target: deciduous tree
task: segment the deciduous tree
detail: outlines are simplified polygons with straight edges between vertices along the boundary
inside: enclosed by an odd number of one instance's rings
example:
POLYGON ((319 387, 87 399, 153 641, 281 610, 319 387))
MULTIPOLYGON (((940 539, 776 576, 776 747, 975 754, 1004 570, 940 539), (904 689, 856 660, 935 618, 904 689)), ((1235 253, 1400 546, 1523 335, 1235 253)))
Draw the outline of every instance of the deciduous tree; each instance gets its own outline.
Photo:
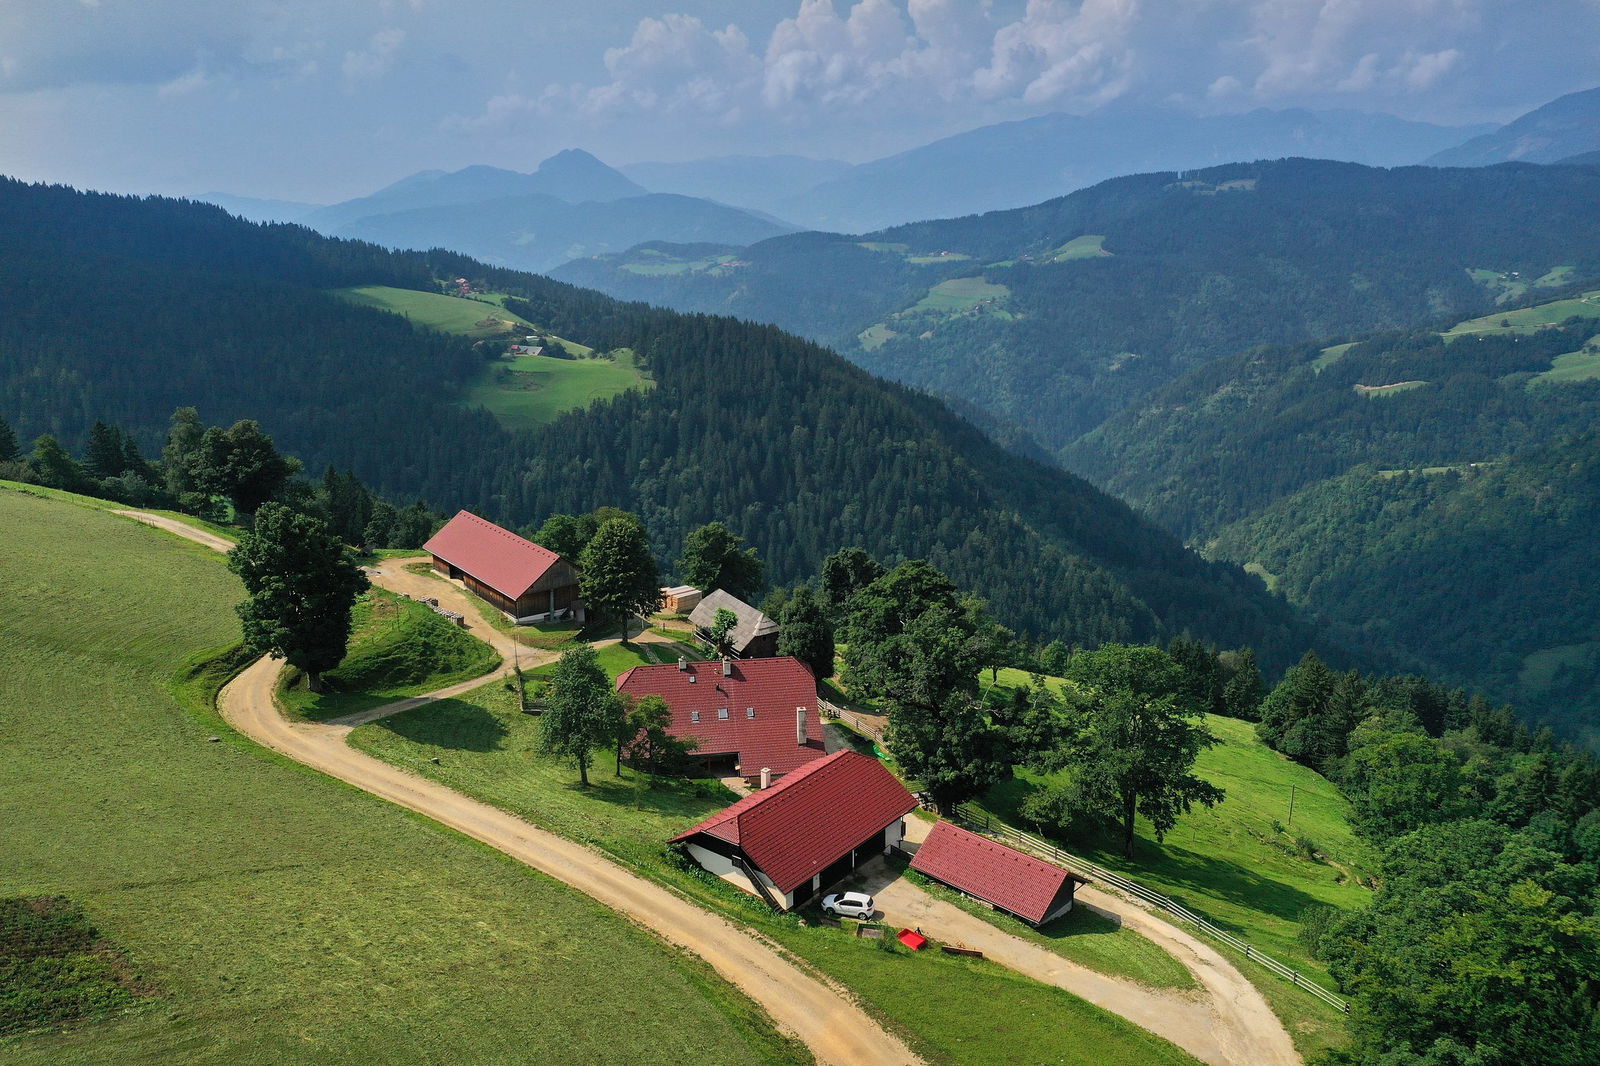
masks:
POLYGON ((244 533, 228 557, 228 565, 242 580, 249 598, 237 608, 242 621, 245 645, 253 654, 277 654, 305 673, 312 692, 322 692, 322 674, 344 659, 351 630, 351 610, 357 596, 368 587, 368 579, 342 541, 319 520, 277 504, 264 504, 257 512, 254 528, 244 533))
POLYGON ((551 693, 548 706, 541 718, 540 750, 543 754, 573 759, 579 768, 581 786, 589 786, 588 771, 595 750, 606 748, 617 741, 623 712, 621 699, 614 690, 592 646, 579 645, 563 653, 551 676, 551 693))
POLYGON ((239 513, 252 514, 275 495, 300 468, 298 460, 283 456, 276 449, 271 439, 254 420, 242 420, 225 430, 215 426, 207 429, 201 437, 197 449, 188 456, 189 476, 196 490, 203 493, 228 496, 239 513))
POLYGON ((781 615, 778 649, 781 654, 791 655, 805 663, 819 682, 834 675, 835 644, 834 631, 823 606, 810 586, 802 585, 795 589, 781 615))
POLYGON ((753 547, 748 547, 743 539, 730 531, 723 523, 714 521, 691 531, 686 538, 678 563, 679 571, 687 583, 708 592, 714 589, 721 589, 742 600, 749 601, 764 583, 764 566, 753 547))
POLYGON ((662 602, 659 571, 649 548, 648 539, 642 523, 632 516, 610 518, 602 523, 580 557, 580 592, 587 607, 603 618, 621 618, 623 642, 628 641, 630 619, 635 614, 648 615, 659 609, 662 602))

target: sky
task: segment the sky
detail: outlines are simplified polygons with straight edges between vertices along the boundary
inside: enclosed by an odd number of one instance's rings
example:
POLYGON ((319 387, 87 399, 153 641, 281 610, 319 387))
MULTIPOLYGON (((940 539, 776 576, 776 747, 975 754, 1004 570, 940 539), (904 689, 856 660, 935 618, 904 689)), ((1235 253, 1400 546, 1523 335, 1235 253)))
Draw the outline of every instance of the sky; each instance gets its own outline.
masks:
POLYGON ((733 154, 792 154, 866 161, 980 125, 1052 112, 1147 107, 1220 114, 1262 107, 1346 108, 1451 124, 1504 121, 1562 94, 1600 85, 1600 0, 586 0, 0 0, 0 173, 115 191, 196 194, 213 191, 326 204, 365 193, 419 170, 487 164, 528 171, 563 147, 585 148, 612 164, 733 154))

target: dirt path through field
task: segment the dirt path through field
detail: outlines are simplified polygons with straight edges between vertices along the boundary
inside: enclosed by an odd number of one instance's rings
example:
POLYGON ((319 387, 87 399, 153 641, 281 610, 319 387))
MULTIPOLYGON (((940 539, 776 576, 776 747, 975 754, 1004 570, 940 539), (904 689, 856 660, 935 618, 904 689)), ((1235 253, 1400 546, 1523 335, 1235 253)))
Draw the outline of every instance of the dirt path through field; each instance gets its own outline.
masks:
MULTIPOLYGON (((244 671, 220 693, 219 708, 229 724, 246 736, 291 758, 481 841, 543 873, 568 884, 647 929, 702 958, 767 1012, 778 1027, 803 1041, 820 1063, 838 1066, 918 1066, 921 1061, 842 992, 797 965, 768 942, 642 878, 578 844, 538 828, 509 813, 355 750, 347 742, 352 724, 292 722, 281 714, 274 700, 282 662, 263 657, 244 671)), ((118 512, 223 552, 233 547, 226 540, 175 520, 140 512, 118 512)), ((389 581, 396 574, 428 581, 397 566, 383 566, 373 575, 375 583, 415 596, 411 581, 389 581)), ((426 594, 447 602, 439 582, 429 581, 426 594)), ((367 713, 379 717, 414 701, 401 701, 367 713)), ((478 618, 462 596, 466 618, 478 618)), ((462 685, 423 698, 437 698, 462 685)), ((482 677, 463 687, 481 685, 482 677)))
MULTIPOLYGON (((485 677, 326 723, 292 722, 281 714, 274 699, 282 662, 262 658, 224 688, 218 705, 229 723, 245 735, 300 762, 467 834, 573 887, 701 957, 763 1007, 782 1029, 803 1040, 820 1062, 842 1066, 916 1063, 920 1060, 837 989, 805 971, 754 934, 685 901, 578 844, 538 828, 513 815, 353 749, 346 740, 354 726, 478 687, 485 677)), ((1068 990, 1161 1036, 1214 1066, 1301 1066, 1287 1033, 1256 988, 1210 945, 1117 897, 1085 886, 1077 897, 1162 945, 1193 973, 1210 995, 1204 998, 1161 992, 1089 970, 936 899, 904 879, 872 886, 888 919, 903 926, 921 925, 938 938, 963 942, 1010 969, 1068 990)), ((416 599, 432 598, 463 615, 471 631, 495 647, 507 661, 492 677, 510 674, 513 640, 490 625, 454 584, 403 569, 412 559, 391 559, 368 570, 375 584, 416 599)), ((138 511, 115 512, 226 553, 233 545, 225 539, 172 518, 138 511)), ((555 654, 519 646, 516 653, 525 667, 552 659, 555 654)), ((912 842, 926 835, 927 823, 911 819, 912 842)))

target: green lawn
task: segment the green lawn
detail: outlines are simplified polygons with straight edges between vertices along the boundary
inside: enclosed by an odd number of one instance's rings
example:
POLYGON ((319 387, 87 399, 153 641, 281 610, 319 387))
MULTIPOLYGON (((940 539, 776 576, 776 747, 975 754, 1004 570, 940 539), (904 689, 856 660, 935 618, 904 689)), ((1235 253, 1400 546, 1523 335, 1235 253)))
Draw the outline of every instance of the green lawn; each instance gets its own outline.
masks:
MULTIPOLYGON (((592 789, 579 789, 575 768, 536 755, 538 717, 518 713, 513 696, 492 684, 464 695, 356 729, 350 740, 356 747, 524 816, 536 824, 590 844, 699 901, 749 925, 853 990, 869 1010, 902 1033, 930 1063, 984 1066, 994 1063, 1143 1064, 1192 1063, 1194 1059, 1126 1022, 1064 992, 1019 978, 997 965, 935 954, 889 954, 840 930, 801 924, 795 916, 773 916, 759 900, 682 863, 664 841, 731 801, 731 795, 712 782, 676 782, 654 791, 640 787, 630 771, 617 778, 612 759, 603 755, 591 771, 592 789)), ((1084 943, 1130 935, 1103 930, 1062 939, 1084 943)))
POLYGON ((1337 362, 1351 349, 1359 342, 1350 342, 1324 347, 1310 365, 1318 373, 1337 362))
POLYGON ((1572 317, 1589 318, 1600 318, 1600 290, 1593 290, 1576 297, 1488 315, 1461 322, 1442 334, 1447 341, 1470 335, 1525 333, 1561 323, 1572 317))
POLYGON ((583 408, 596 401, 609 399, 632 389, 653 387, 653 383, 638 366, 632 352, 623 348, 604 357, 565 359, 542 355, 529 355, 497 360, 485 366, 467 387, 464 400, 467 405, 485 407, 508 429, 534 428, 548 423, 565 411, 583 408))
POLYGON ((10 1066, 582 1062, 809 1062, 775 1037, 748 1001, 699 964, 565 886, 416 816, 270 754, 232 733, 210 709, 209 696, 227 672, 193 668, 196 657, 237 640, 239 585, 215 553, 94 508, 0 490, 0 516, 10 552, 0 585, 0 704, 6 711, 0 762, 5 831, 0 833, 0 896, 61 894, 77 902, 161 994, 130 1012, 60 1033, 38 1034, 0 1042, 0 1059, 10 1066))
POLYGON ((869 351, 875 350, 900 334, 883 323, 877 323, 858 334, 858 339, 863 349, 869 351))
POLYGON ((353 630, 347 655, 337 668, 324 674, 325 692, 312 694, 297 671, 288 671, 281 696, 286 707, 295 714, 314 720, 324 720, 361 711, 472 679, 495 669, 501 661, 492 648, 420 603, 374 587, 359 599, 353 612, 353 630))
POLYGON ((1580 350, 1555 357, 1550 370, 1537 375, 1529 381, 1529 387, 1539 384, 1556 384, 1600 378, 1600 334, 1589 340, 1580 350))
POLYGON ((988 282, 981 277, 967 277, 945 280, 932 287, 927 295, 902 314, 913 314, 924 312, 951 314, 969 311, 986 301, 1003 299, 1010 296, 1010 291, 1006 286, 988 282))
POLYGON ((402 315, 417 325, 479 339, 501 337, 515 330, 535 327, 519 316, 507 311, 497 302, 493 305, 463 297, 383 286, 363 286, 333 290, 333 294, 350 302, 402 315))
POLYGON ((1105 235, 1082 235, 1069 241, 1052 252, 1043 261, 1049 263, 1057 263, 1089 258, 1109 257, 1113 254, 1104 248, 1105 235))
MULTIPOLYGON (((1158 845, 1142 820, 1135 858, 1127 861, 1109 837, 1065 841, 1067 849, 1170 896, 1332 989, 1331 979, 1298 941, 1299 914, 1314 903, 1349 908, 1365 904, 1370 891, 1357 880, 1371 868, 1371 857, 1350 828, 1347 801, 1331 783, 1313 771, 1282 757, 1257 740, 1252 723, 1207 715, 1205 724, 1224 742, 1200 755, 1197 774, 1226 790, 1227 798, 1213 810, 1195 809, 1158 845), (1292 823, 1288 814, 1291 788, 1295 799, 1292 823), (1309 842, 1310 854, 1298 843, 1302 836, 1309 842)), ((1344 1041, 1344 1022, 1337 1012, 1248 961, 1237 963, 1266 995, 1304 1052, 1344 1041)), ((1019 770, 1017 777, 994 788, 981 805, 1017 827, 1035 830, 1017 812, 1022 799, 1046 779, 1019 770)))

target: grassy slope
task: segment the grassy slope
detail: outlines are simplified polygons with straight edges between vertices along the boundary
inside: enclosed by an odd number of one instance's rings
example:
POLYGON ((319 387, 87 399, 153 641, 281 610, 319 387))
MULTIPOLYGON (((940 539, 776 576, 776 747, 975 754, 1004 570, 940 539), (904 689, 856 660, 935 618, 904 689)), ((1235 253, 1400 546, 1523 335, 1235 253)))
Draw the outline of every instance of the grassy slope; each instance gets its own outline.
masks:
POLYGON ((637 789, 631 774, 619 779, 605 756, 591 772, 594 788, 579 790, 573 767, 536 756, 537 718, 517 713, 512 695, 491 684, 468 694, 359 728, 351 735, 354 746, 524 816, 542 826, 592 844, 664 882, 751 925, 854 990, 871 1010, 899 1029, 931 1063, 1033 1063, 1156 1064, 1194 1061, 1168 1044, 1064 992, 1015 977, 997 966, 935 954, 889 955, 832 929, 799 926, 793 918, 771 916, 760 902, 716 880, 683 869, 665 846, 666 839, 726 804, 731 797, 716 787, 681 783, 656 791, 637 789))
POLYGON ((326 720, 479 677, 499 665, 499 657, 489 646, 417 602, 374 588, 358 600, 354 611, 351 642, 344 662, 324 676, 326 692, 317 695, 307 690, 303 678, 298 678, 281 693, 285 704, 291 711, 315 720, 326 720))
POLYGON ((7 710, 0 765, 6 829, 0 836, 0 895, 61 892, 77 900, 165 995, 139 1011, 74 1031, 0 1042, 0 1061, 10 1064, 183 1064, 651 1061, 670 1045, 676 1058, 710 1062, 795 1061, 793 1051, 773 1038, 745 1000, 708 972, 565 887, 425 821, 239 741, 208 709, 207 694, 223 677, 204 675, 176 689, 170 678, 188 656, 236 640, 238 585, 214 553, 96 510, 0 490, 0 518, 11 551, 0 575, 0 600, 21 607, 0 615, 0 702, 7 710))
POLYGON ((566 359, 544 356, 521 356, 489 364, 467 388, 465 403, 486 408, 504 425, 511 429, 532 428, 548 423, 565 411, 582 408, 598 400, 608 399, 635 388, 648 388, 653 384, 637 366, 632 353, 622 349, 608 358, 566 359))
MULTIPOLYGON (((1369 891, 1355 880, 1368 868, 1369 857, 1349 826, 1347 801, 1327 779, 1274 753, 1255 737, 1253 724, 1209 715, 1206 724, 1224 743, 1201 754, 1196 768, 1200 776, 1224 788, 1228 796, 1216 809, 1192 811, 1159 845, 1142 822, 1135 860, 1124 860, 1111 840, 1068 841, 1069 850, 1133 878, 1184 903, 1295 968, 1334 987, 1321 966, 1298 941, 1299 916, 1306 907, 1319 903, 1349 908, 1365 903, 1369 891), (1296 844, 1303 835, 1322 858, 1309 858, 1296 844), (1295 802, 1292 826, 1287 813, 1292 785, 1295 802)), ((1241 960, 1240 966, 1268 997, 1304 1051, 1340 1043, 1345 1029, 1339 1014, 1263 970, 1241 960)), ((1019 771, 1018 777, 993 789, 982 805, 1013 824, 1032 829, 1017 812, 1022 799, 1045 779, 1019 771)))
MULTIPOLYGON (((490 364, 468 386, 465 403, 486 408, 509 429, 533 428, 548 423, 564 411, 581 408, 597 400, 610 398, 630 389, 649 386, 651 382, 637 366, 632 352, 620 351, 607 358, 564 359, 545 356, 522 356, 490 364)), ((500 306, 504 297, 491 297, 493 304, 467 298, 382 286, 370 286, 335 290, 335 294, 350 301, 405 316, 417 325, 479 339, 499 338, 537 327, 500 306)), ((581 356, 593 355, 591 349, 558 339, 554 342, 581 356)))
POLYGON ((1593 290, 1576 297, 1488 315, 1460 322, 1441 335, 1448 341, 1466 335, 1526 333, 1545 327, 1558 324, 1572 317, 1600 318, 1600 290, 1593 290))

